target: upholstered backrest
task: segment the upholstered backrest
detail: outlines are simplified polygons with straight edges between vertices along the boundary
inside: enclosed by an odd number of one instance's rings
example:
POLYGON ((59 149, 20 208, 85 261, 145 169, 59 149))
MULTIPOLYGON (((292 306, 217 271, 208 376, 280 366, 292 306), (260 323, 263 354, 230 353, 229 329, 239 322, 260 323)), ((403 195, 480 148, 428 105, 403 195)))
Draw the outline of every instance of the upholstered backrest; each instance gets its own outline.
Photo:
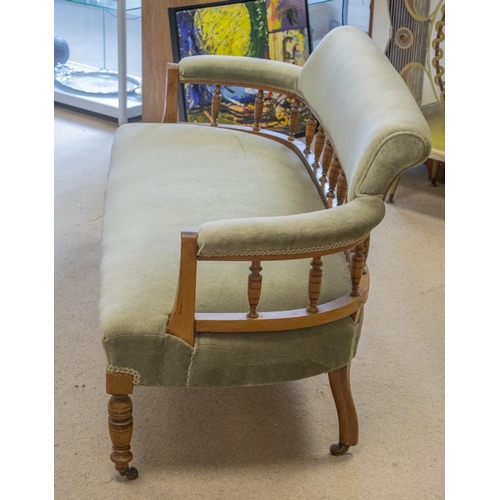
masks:
POLYGON ((420 164, 428 157, 431 147, 430 131, 426 122, 407 86, 386 57, 365 33, 355 27, 345 26, 334 29, 324 38, 305 64, 299 77, 298 88, 318 117, 322 125, 332 139, 349 184, 349 200, 362 195, 383 195, 400 172, 406 168, 420 164))

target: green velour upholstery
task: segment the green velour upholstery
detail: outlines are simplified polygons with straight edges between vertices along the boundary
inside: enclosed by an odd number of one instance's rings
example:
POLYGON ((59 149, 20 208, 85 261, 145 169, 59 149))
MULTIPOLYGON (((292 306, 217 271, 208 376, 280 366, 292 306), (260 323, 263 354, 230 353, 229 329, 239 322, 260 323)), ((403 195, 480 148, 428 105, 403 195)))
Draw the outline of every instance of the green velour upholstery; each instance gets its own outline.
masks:
POLYGON ((199 81, 207 83, 214 82, 237 86, 243 84, 247 86, 252 85, 256 87, 275 88, 302 97, 297 88, 298 78, 301 70, 299 66, 283 62, 252 58, 233 56, 194 56, 182 59, 179 63, 179 80, 193 82, 199 81))
MULTIPOLYGON (((175 299, 179 269, 181 230, 198 230, 199 256, 249 256, 248 262, 198 262, 196 312, 244 312, 248 310, 247 277, 251 256, 259 253, 289 255, 299 252, 337 248, 367 235, 384 217, 383 195, 399 171, 422 162, 431 149, 429 129, 403 81, 369 38, 357 29, 349 27, 335 29, 319 45, 302 69, 281 63, 233 57, 201 56, 180 61, 180 80, 215 80, 220 72, 230 81, 267 82, 304 96, 331 135, 350 185, 348 204, 325 211, 321 196, 299 158, 286 146, 259 136, 239 131, 188 124, 128 124, 118 128, 112 151, 103 219, 100 277, 100 328, 109 367, 134 370, 143 385, 186 386, 223 386, 263 384, 293 380, 324 373, 344 366, 354 357, 362 325, 348 317, 325 325, 290 331, 258 333, 198 333, 193 347, 164 331, 175 299)), ((259 311, 278 311, 307 307, 309 259, 265 261, 259 311)), ((321 304, 348 293, 352 282, 344 254, 324 256, 321 304)))
POLYGON ((372 228, 379 224, 385 213, 384 201, 376 197, 365 197, 356 199, 348 205, 336 207, 335 210, 326 210, 290 216, 249 218, 211 222, 202 225, 199 229, 198 243, 200 256, 241 256, 264 255, 287 255, 317 251, 324 251, 351 245, 368 235, 372 228))
POLYGON ((430 154, 431 144, 429 127, 407 86, 387 58, 365 33, 351 25, 333 29, 321 42, 306 62, 299 76, 298 87, 332 138, 341 164, 346 174, 350 200, 363 195, 376 195, 386 192, 394 179, 406 168, 421 164, 430 154))
POLYGON ((183 59, 179 64, 180 80, 197 81, 221 81, 217 74, 229 85, 244 82, 258 86, 274 86, 285 90, 305 100, 316 113, 325 129, 332 138, 349 185, 349 200, 365 194, 374 195, 384 193, 399 174, 406 168, 420 164, 429 156, 431 149, 429 126, 403 80, 385 56, 366 34, 357 28, 350 26, 343 26, 332 30, 321 42, 308 59, 303 68, 282 62, 240 57, 220 56, 196 56, 183 59))
MULTIPOLYGON (((141 383, 148 385, 250 385, 312 376, 344 365, 351 359, 358 332, 350 317, 339 321, 335 326, 323 325, 304 331, 280 332, 261 334, 206 334, 197 336, 194 350, 181 340, 165 333, 166 322, 174 301, 179 269, 181 230, 196 229, 205 223, 220 219, 313 213, 323 216, 325 211, 317 190, 302 163, 290 149, 276 142, 243 132, 184 124, 128 124, 119 128, 114 142, 106 194, 102 239, 100 323, 109 365, 133 368, 141 373, 141 383), (229 356, 233 361, 232 372, 226 362, 229 356), (269 374, 262 370, 263 365, 269 366, 269 374)), ((247 288, 248 262, 199 262, 197 281, 197 312, 244 312, 248 310, 247 288)), ((265 311, 306 308, 309 259, 263 262, 263 283, 259 310, 265 311)), ((324 257, 321 302, 327 302, 347 293, 350 288, 350 275, 343 253, 324 257)))

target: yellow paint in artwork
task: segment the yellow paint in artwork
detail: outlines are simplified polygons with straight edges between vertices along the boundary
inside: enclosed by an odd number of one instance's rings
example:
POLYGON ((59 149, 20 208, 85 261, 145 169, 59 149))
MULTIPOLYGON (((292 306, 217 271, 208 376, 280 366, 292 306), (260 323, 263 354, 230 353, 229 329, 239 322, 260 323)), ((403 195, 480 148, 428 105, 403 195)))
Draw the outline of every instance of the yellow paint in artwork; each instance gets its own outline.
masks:
POLYGON ((279 15, 278 9, 278 5, 280 0, 270 0, 267 7, 268 29, 270 32, 275 31, 281 29, 281 19, 279 15))
POLYGON ((291 30, 274 33, 270 33, 268 38, 270 59, 273 60, 277 60, 302 66, 305 64, 307 51, 306 50, 307 39, 305 34, 297 30, 291 30))
POLYGON ((230 5, 208 8, 202 8, 197 11, 194 17, 194 25, 196 30, 196 34, 200 48, 207 54, 220 55, 243 56, 247 55, 250 45, 250 36, 251 24, 249 12, 245 5, 239 4, 230 5))

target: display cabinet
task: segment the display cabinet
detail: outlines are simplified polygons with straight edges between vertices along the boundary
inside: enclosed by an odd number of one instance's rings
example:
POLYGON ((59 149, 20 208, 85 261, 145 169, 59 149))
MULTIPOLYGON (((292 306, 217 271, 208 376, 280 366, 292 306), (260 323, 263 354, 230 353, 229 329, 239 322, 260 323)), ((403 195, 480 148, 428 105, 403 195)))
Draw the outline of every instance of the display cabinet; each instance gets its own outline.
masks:
POLYGON ((309 21, 312 40, 313 49, 318 45, 321 40, 328 32, 337 27, 343 25, 355 25, 370 35, 371 5, 371 0, 308 0, 309 21))
POLYGON ((54 101, 115 118, 121 124, 142 114, 141 4, 141 0, 54 0, 54 101))
POLYGON ((312 41, 312 49, 315 49, 323 37, 331 30, 338 26, 342 25, 342 20, 343 0, 308 0, 309 22, 312 41))

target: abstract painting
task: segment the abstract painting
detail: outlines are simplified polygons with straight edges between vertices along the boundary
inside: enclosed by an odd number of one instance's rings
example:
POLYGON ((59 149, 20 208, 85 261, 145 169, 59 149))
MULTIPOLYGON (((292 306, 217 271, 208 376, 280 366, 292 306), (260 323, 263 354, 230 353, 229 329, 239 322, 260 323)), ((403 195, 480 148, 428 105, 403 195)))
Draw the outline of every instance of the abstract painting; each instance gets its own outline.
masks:
MULTIPOLYGON (((208 54, 251 57, 281 61, 302 66, 310 53, 310 39, 308 25, 307 0, 239 0, 169 9, 174 59, 177 63, 183 57, 208 54)), ((218 120, 220 124, 247 125, 253 124, 253 115, 254 103, 257 90, 230 86, 221 86, 221 108, 218 120)), ((187 84, 184 86, 183 105, 181 109, 181 118, 191 122, 210 122, 212 97, 215 85, 187 84)), ((286 132, 289 121, 290 99, 274 92, 266 92, 264 96, 264 108, 260 127, 286 132)), ((305 129, 306 109, 301 110, 301 116, 297 136, 305 129)))
POLYGON ((307 7, 307 3, 302 0, 266 0, 267 9, 268 29, 269 33, 299 29, 306 30, 308 24, 307 7))

